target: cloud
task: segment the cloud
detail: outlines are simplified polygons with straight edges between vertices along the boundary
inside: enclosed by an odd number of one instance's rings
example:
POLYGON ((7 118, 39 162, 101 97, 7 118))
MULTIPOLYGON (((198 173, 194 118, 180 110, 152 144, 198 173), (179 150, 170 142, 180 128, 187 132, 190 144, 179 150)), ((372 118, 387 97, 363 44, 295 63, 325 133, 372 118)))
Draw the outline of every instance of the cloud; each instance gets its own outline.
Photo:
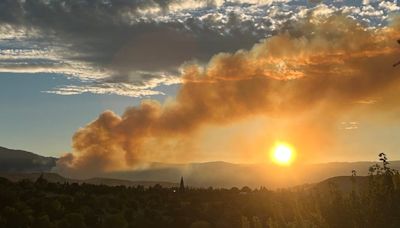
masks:
POLYGON ((89 92, 103 91, 107 93, 131 95, 148 93, 145 88, 143 92, 127 93, 119 89, 126 87, 118 83, 139 85, 135 90, 141 90, 139 80, 143 83, 147 80, 135 72, 145 71, 154 74, 161 73, 158 77, 162 78, 165 74, 178 76, 180 65, 196 60, 200 65, 204 64, 214 55, 221 52, 234 52, 240 49, 248 49, 259 40, 275 34, 285 26, 306 17, 312 12, 321 16, 328 16, 332 14, 346 11, 348 16, 367 23, 371 27, 385 26, 388 22, 390 13, 400 10, 395 4, 389 1, 379 2, 364 6, 356 2, 339 5, 334 3, 314 4, 303 2, 265 0, 194 0, 144 1, 94 0, 72 1, 56 0, 5 0, 0 2, 0 72, 25 72, 29 73, 42 72, 59 73, 82 80, 84 84, 59 86, 59 95, 72 88, 99 88, 101 83, 108 83, 102 87, 112 88, 116 90, 85 89, 89 92), (89 80, 93 85, 85 85, 89 80))
MULTIPOLYGON (((168 61, 168 67, 175 67, 192 58, 207 58, 221 50, 204 49, 192 50, 206 41, 208 45, 219 44, 225 44, 225 51, 233 50, 244 46, 232 46, 232 38, 235 45, 239 44, 239 38, 226 37, 214 28, 223 24, 208 20, 209 25, 205 27, 202 22, 191 17, 193 12, 185 13, 180 11, 191 9, 190 5, 197 5, 212 6, 214 1, 126 1, 82 1, 78 2, 62 1, 50 1, 34 0, 32 1, 4 1, 0 7, 1 13, 0 21, 7 27, 15 27, 19 29, 32 30, 42 38, 43 43, 54 43, 62 49, 70 50, 65 54, 64 59, 85 61, 105 67, 116 65, 126 64, 117 57, 124 51, 124 57, 132 58, 130 62, 135 70, 146 70, 151 67, 158 70, 165 65, 164 61, 168 61), (162 48, 170 54, 166 57, 159 57, 154 54, 155 48, 162 48), (176 5, 188 5, 177 13, 167 10, 176 5), (160 8, 159 12, 142 15, 142 11, 155 7, 160 8), (148 64, 137 66, 137 61, 148 64), (175 53, 168 49, 171 44, 174 49, 175 53), (188 35, 191 31, 194 35, 188 35), (153 61, 147 62, 150 58, 153 61)), ((242 45, 249 46, 265 34, 258 34, 235 33, 235 35, 241 35, 242 45)), ((229 29, 233 32, 239 27, 252 27, 249 23, 245 25, 240 20, 236 20, 236 24, 232 23, 234 16, 230 16, 224 23, 230 23, 229 29)))
MULTIPOLYGON (((114 94, 123 96, 136 97, 144 97, 156 95, 163 95, 165 94, 155 89, 155 88, 161 84, 164 85, 170 85, 182 83, 181 82, 180 78, 172 76, 164 75, 161 73, 156 75, 158 76, 150 79, 144 80, 144 82, 140 81, 135 84, 127 83, 123 82, 117 83, 110 83, 106 82, 92 83, 85 85, 76 86, 74 85, 64 86, 60 88, 55 88, 54 90, 42 91, 51 94, 66 95, 73 95, 86 93, 99 94, 114 94)), ((145 72, 136 72, 143 75, 150 75, 145 72)), ((123 79, 123 81, 128 81, 128 79, 123 79)))
POLYGON ((331 140, 332 127, 341 114, 356 107, 354 102, 380 95, 394 86, 399 86, 398 70, 392 67, 392 63, 398 56, 398 48, 394 38, 400 35, 395 27, 391 27, 374 30, 367 29, 352 19, 339 15, 329 17, 316 19, 312 16, 290 26, 279 33, 253 46, 249 51, 241 50, 234 53, 221 53, 213 56, 206 66, 192 64, 186 65, 181 76, 183 81, 175 100, 162 104, 151 100, 143 101, 139 107, 129 107, 121 117, 110 111, 104 112, 94 121, 76 132, 73 138, 74 151, 61 158, 58 164, 60 170, 70 175, 86 173, 92 175, 107 171, 133 168, 150 158, 164 158, 172 146, 174 155, 190 156, 190 148, 195 148, 198 143, 197 133, 208 126, 227 126, 254 116, 266 116, 275 120, 266 131, 283 132, 279 135, 298 143, 303 151, 309 151, 308 155, 312 154, 312 147, 319 143, 331 140))

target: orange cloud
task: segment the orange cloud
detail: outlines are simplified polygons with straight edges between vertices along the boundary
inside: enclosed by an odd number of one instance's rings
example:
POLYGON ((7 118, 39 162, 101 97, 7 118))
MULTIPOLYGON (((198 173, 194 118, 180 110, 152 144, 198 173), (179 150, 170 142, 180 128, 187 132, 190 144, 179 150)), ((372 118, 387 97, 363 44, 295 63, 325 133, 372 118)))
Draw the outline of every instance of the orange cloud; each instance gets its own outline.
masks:
MULTIPOLYGON (((162 105, 154 101, 143 101, 140 106, 128 108, 121 117, 109 111, 104 112, 94 121, 76 132, 73 138, 73 151, 60 159, 58 166, 61 171, 71 174, 84 171, 91 175, 106 171, 133 168, 148 157, 149 150, 160 154, 159 158, 164 158, 169 145, 182 141, 196 144, 196 133, 206 125, 214 125, 221 126, 234 123, 243 119, 255 116, 269 116, 278 120, 304 116, 298 121, 284 128, 296 130, 284 135, 294 141, 309 145, 303 147, 312 150, 312 143, 329 137, 329 130, 339 113, 353 107, 356 101, 365 99, 381 93, 400 82, 398 69, 391 66, 399 55, 394 37, 400 35, 395 29, 397 25, 379 30, 371 30, 361 26, 357 22, 342 16, 333 16, 327 19, 316 21, 312 18, 294 25, 289 29, 282 32, 257 44, 249 51, 241 50, 233 54, 223 53, 214 56, 206 66, 191 65, 184 67, 183 82, 175 100, 162 105)), ((190 154, 186 148, 176 147, 174 153, 190 154)))

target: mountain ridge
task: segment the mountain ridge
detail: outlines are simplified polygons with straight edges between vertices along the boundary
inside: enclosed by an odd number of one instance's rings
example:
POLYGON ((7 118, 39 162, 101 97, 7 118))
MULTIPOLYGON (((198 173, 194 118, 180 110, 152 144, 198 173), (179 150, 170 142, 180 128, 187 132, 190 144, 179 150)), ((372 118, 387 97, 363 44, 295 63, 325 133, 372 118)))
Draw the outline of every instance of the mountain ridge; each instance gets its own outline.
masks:
POLYGON ((30 172, 34 171, 39 172, 47 172, 54 168, 58 159, 53 157, 47 157, 39 155, 35 153, 23 150, 10 149, 5 147, 0 147, 0 172, 11 172, 15 171, 22 172, 30 172))
POLYGON ((119 186, 134 187, 140 185, 146 187, 150 187, 156 185, 160 185, 164 187, 177 187, 178 183, 167 182, 163 181, 132 181, 121 179, 117 179, 97 177, 86 179, 73 179, 65 177, 57 173, 52 173, 40 172, 32 173, 24 172, 26 173, 10 172, 5 173, 0 173, 0 177, 5 178, 11 181, 16 182, 24 180, 29 180, 34 182, 40 177, 45 178, 48 182, 57 183, 65 183, 74 184, 72 183, 83 184, 103 185, 110 186, 119 186))
MULTIPOLYGON (((140 168, 133 170, 106 172, 93 176, 85 176, 83 172, 76 176, 71 176, 64 173, 59 173, 71 179, 82 179, 101 178, 104 183, 107 179, 116 180, 124 180, 134 182, 140 182, 147 181, 153 183, 163 182, 170 183, 175 183, 183 176, 187 185, 195 187, 210 187, 208 186, 228 188, 248 186, 254 188, 262 186, 273 189, 290 187, 313 183, 317 183, 329 178, 339 176, 346 176, 351 175, 351 170, 356 170, 359 176, 364 176, 368 175, 368 168, 373 165, 380 162, 367 161, 353 162, 337 162, 319 163, 300 165, 294 165, 290 167, 282 167, 272 164, 239 164, 222 161, 212 161, 210 162, 202 162, 173 164, 157 162, 145 164, 140 168)), ((0 163, 6 164, 6 168, 0 165, 0 172, 12 172, 16 173, 21 172, 55 172, 57 158, 39 156, 31 152, 19 150, 12 150, 8 149, 8 155, 15 153, 14 156, 5 156, 4 147, 0 147, 0 163)), ((400 161, 390 161, 391 168, 400 169, 400 161)))

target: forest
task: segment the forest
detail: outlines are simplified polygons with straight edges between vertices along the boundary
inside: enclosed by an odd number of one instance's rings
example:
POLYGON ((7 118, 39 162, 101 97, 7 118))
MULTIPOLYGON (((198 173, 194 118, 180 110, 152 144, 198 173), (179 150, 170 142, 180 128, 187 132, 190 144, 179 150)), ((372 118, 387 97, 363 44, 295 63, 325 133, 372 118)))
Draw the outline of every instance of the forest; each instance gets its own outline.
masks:
POLYGON ((200 188, 181 187, 165 188, 159 185, 147 188, 140 186, 132 187, 118 186, 112 187, 108 186, 84 184, 52 183, 41 177, 35 181, 23 180, 15 183, 3 178, 0 179, 0 227, 21 228, 29 227, 36 228, 46 228, 125 227, 145 228, 149 227, 178 228, 237 228, 316 227, 400 227, 400 183, 399 172, 391 168, 385 154, 380 153, 380 163, 370 167, 367 187, 362 189, 357 186, 356 170, 351 171, 352 190, 348 192, 341 192, 335 184, 329 184, 328 188, 317 188, 309 185, 301 187, 277 190, 272 191, 264 187, 253 189, 247 187, 226 189, 200 188))

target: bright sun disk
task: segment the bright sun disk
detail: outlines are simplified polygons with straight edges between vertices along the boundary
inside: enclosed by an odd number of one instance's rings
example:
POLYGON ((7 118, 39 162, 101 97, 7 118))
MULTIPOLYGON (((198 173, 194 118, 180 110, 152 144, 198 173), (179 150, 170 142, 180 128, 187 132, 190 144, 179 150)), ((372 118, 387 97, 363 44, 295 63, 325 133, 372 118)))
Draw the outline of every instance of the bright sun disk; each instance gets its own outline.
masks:
POLYGON ((285 143, 277 143, 277 144, 273 149, 273 158, 274 162, 275 162, 282 165, 289 165, 293 160, 293 148, 289 145, 285 143))

